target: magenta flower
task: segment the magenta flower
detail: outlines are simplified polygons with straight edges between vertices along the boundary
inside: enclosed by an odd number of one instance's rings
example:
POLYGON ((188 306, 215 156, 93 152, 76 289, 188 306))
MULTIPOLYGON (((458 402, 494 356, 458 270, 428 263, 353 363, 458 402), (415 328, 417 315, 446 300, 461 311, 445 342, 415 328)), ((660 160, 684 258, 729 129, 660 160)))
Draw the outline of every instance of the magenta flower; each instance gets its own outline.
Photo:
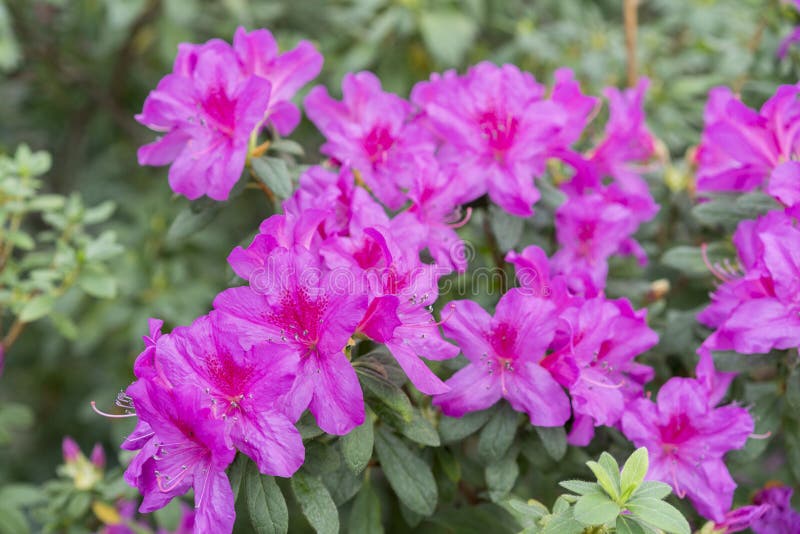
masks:
POLYGON ((377 342, 385 344, 414 385, 422 392, 430 395, 443 393, 450 390, 423 362, 421 358, 440 360, 452 358, 458 354, 458 348, 444 341, 432 313, 432 306, 438 295, 438 270, 436 266, 422 263, 415 248, 397 238, 387 229, 367 228, 359 235, 339 238, 334 249, 325 254, 330 267, 341 269, 349 267, 362 270, 369 297, 368 308, 357 330, 377 342))
POLYGON ((289 101, 298 89, 319 73, 323 57, 307 42, 302 42, 293 50, 279 55, 272 35, 266 30, 257 30, 248 34, 242 27, 236 33, 233 46, 216 38, 202 45, 181 44, 171 73, 163 78, 156 89, 150 93, 137 120, 153 130, 164 133, 164 137, 139 149, 139 164, 144 165, 171 165, 169 173, 170 185, 175 192, 193 199, 206 195, 215 200, 226 200, 245 166, 251 134, 257 134, 266 123, 271 123, 283 135, 290 133, 298 124, 300 117, 299 109, 289 101))
POLYGON ((654 370, 633 360, 658 342, 658 335, 646 325, 646 309, 636 313, 626 299, 610 301, 600 297, 572 305, 560 313, 559 329, 551 346, 554 350, 541 363, 561 384, 569 389, 575 419, 569 438, 571 444, 585 446, 592 440, 595 426, 617 426, 628 402, 642 395, 643 384, 652 379, 654 370))
POLYGON ((459 205, 463 200, 464 187, 453 168, 446 170, 435 164, 420 167, 407 194, 412 202, 411 206, 392 219, 391 226, 396 235, 402 235, 403 239, 415 244, 418 251, 427 249, 443 275, 455 270, 462 273, 466 270, 470 251, 454 230, 468 221, 470 212, 462 216, 459 205))
MULTIPOLYGON (((219 325, 238 337, 240 344, 246 349, 265 342, 269 350, 287 354, 293 359, 296 377, 292 390, 287 396, 287 412, 295 420, 309 407, 320 428, 329 433, 342 435, 363 423, 365 415, 362 392, 355 373, 344 353, 344 349, 366 311, 367 297, 350 286, 337 287, 342 281, 326 270, 317 257, 299 245, 291 250, 280 247, 273 250, 265 260, 263 272, 251 286, 231 288, 219 294, 214 301, 214 308, 220 312, 219 325)), ((354 274, 344 279, 355 280, 358 274, 354 274)))
POLYGON ((540 196, 533 183, 534 178, 542 174, 546 158, 569 151, 569 145, 578 139, 595 104, 595 99, 582 95, 568 70, 557 71, 552 98, 542 99, 546 89, 531 76, 512 65, 496 66, 486 61, 470 68, 466 75, 460 77, 453 71, 432 75, 430 81, 417 84, 412 92, 412 100, 424 111, 424 119, 444 143, 438 154, 443 164, 456 166, 464 184, 463 192, 466 196, 476 198, 488 191, 490 198, 510 213, 519 216, 529 216, 533 213, 532 206, 540 196))
POLYGON ((403 190, 409 188, 417 171, 416 159, 425 157, 432 158, 435 146, 430 134, 410 120, 412 111, 411 106, 406 100, 382 90, 380 80, 369 71, 345 75, 342 84, 343 100, 338 102, 330 97, 325 86, 315 87, 306 98, 304 103, 307 114, 327 139, 321 149, 322 153, 356 170, 369 188, 388 208, 397 209, 406 201, 403 190))
POLYGON ((765 513, 759 518, 753 521, 750 527, 755 534, 800 534, 800 514, 791 507, 791 500, 793 489, 787 486, 776 486, 762 489, 754 496, 753 501, 756 506, 766 507, 765 513))
POLYGON ((557 319, 553 304, 543 299, 527 296, 520 289, 512 289, 500 298, 493 318, 475 302, 467 300, 453 302, 453 313, 443 325, 446 336, 455 340, 470 363, 445 382, 453 390, 434 397, 433 404, 438 405, 447 416, 460 417, 466 413, 489 408, 502 398, 506 399, 515 410, 527 413, 532 424, 538 426, 562 426, 571 415, 568 398, 557 382, 541 364, 555 331, 557 319))
POLYGON ((162 379, 173 387, 189 384, 203 391, 214 417, 226 421, 225 434, 228 442, 253 459, 263 474, 289 477, 303 464, 304 449, 301 437, 291 421, 278 409, 278 400, 291 389, 294 379, 292 372, 295 363, 267 345, 256 345, 246 352, 238 343, 237 338, 218 326, 216 312, 209 315, 198 318, 190 327, 179 327, 158 343, 155 355, 155 365, 162 379))
POLYGON ((553 273, 549 260, 545 252, 535 245, 527 246, 520 254, 512 250, 507 253, 505 261, 514 265, 516 277, 520 287, 529 295, 536 297, 548 299, 555 304, 556 308, 559 312, 572 301, 573 297, 568 290, 565 277, 553 273))
POLYGON ((271 33, 265 29, 259 29, 248 33, 243 27, 239 27, 234 35, 233 48, 246 74, 267 80, 271 87, 268 106, 264 112, 264 119, 275 126, 276 131, 284 136, 290 134, 300 122, 300 112, 298 107, 290 101, 300 88, 318 75, 323 65, 323 57, 310 42, 303 40, 293 49, 279 54, 277 44, 271 33))
POLYGON ((754 221, 742 221, 733 238, 739 254, 743 271, 740 277, 730 270, 712 266, 712 270, 723 282, 711 296, 711 304, 697 316, 700 322, 716 329, 703 343, 700 350, 733 350, 745 354, 766 353, 773 349, 786 349, 800 346, 800 230, 796 227, 792 218, 781 212, 772 212, 754 221))
POLYGON ((191 386, 167 390, 153 382, 141 379, 128 387, 127 393, 133 400, 139 419, 148 423, 154 433, 130 464, 125 473, 125 479, 145 496, 139 510, 143 513, 148 513, 163 507, 175 497, 184 494, 190 488, 194 489, 196 514, 195 521, 195 533, 232 533, 235 516, 233 493, 225 470, 235 456, 235 450, 226 443, 225 421, 214 417, 201 391, 191 386))
POLYGON ((65 463, 73 463, 77 461, 83 454, 80 448, 73 438, 67 436, 62 439, 62 456, 65 463))
POLYGON ((748 505, 730 511, 726 513, 723 521, 713 524, 713 534, 732 534, 736 532, 740 532, 750 528, 761 519, 770 507, 766 505, 748 505))
POLYGON ((608 259, 615 254, 634 254, 642 261, 646 261, 644 253, 636 242, 631 237, 638 227, 639 223, 634 211, 624 204, 609 196, 599 193, 571 196, 556 210, 556 235, 560 248, 552 257, 551 264, 556 273, 563 275, 573 292, 591 297, 597 295, 605 287, 608 270, 608 259))
POLYGON ((200 46, 183 47, 176 60, 175 71, 163 78, 156 89, 146 99, 142 113, 136 116, 137 121, 154 130, 165 134, 162 138, 139 149, 139 164, 144 165, 170 165, 169 180, 172 190, 191 199, 206 195, 215 200, 225 200, 244 169, 250 135, 261 123, 270 98, 271 83, 262 78, 246 75, 233 50, 228 44, 217 39, 200 46))
POLYGON ((719 87, 711 90, 705 112, 705 128, 696 156, 698 165, 697 188, 698 192, 727 191, 751 191, 765 184, 773 171, 795 159, 798 153, 800 122, 800 102, 797 97, 800 90, 797 86, 784 85, 779 87, 774 95, 757 112, 747 107, 727 88, 719 87))
POLYGON ((638 447, 647 447, 650 460, 650 469, 646 478, 669 483, 679 497, 687 496, 701 515, 712 520, 722 522, 731 506, 736 485, 722 460, 727 451, 743 448, 755 425, 746 409, 732 405, 716 407, 710 402, 709 392, 705 385, 698 380, 676 377, 669 380, 660 389, 656 404, 649 399, 641 398, 629 404, 622 418, 623 433, 638 447))

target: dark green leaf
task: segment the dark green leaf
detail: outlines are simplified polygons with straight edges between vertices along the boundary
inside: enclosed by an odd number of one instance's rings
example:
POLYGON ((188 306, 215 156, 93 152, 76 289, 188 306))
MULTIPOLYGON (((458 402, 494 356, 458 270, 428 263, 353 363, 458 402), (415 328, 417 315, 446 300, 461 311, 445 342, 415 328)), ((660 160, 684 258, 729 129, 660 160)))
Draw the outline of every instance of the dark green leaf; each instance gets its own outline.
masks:
POLYGON ((114 276, 106 271, 106 269, 100 265, 88 265, 80 274, 78 280, 79 287, 89 295, 98 298, 112 298, 116 296, 117 290, 117 282, 114 276))
POLYGON ((189 238, 195 235, 213 221, 222 208, 222 204, 218 202, 210 205, 204 205, 203 209, 193 208, 191 205, 180 212, 170 226, 167 232, 165 240, 168 247, 174 247, 189 238))
POLYGON ((567 442, 566 433, 564 427, 534 427, 534 428, 542 442, 547 453, 556 461, 560 461, 566 453, 567 447, 567 442))
POLYGON ((516 434, 518 419, 518 413, 513 410, 509 405, 502 403, 499 408, 483 428, 479 436, 478 449, 478 454, 482 461, 487 464, 497 461, 503 457, 513 441, 516 434))
POLYGON ((466 414, 460 418, 454 418, 442 415, 440 420, 438 429, 442 442, 446 444, 460 441, 477 431, 486 423, 494 410, 484 410, 466 414))
POLYGON ((33 322, 47 315, 52 309, 55 303, 55 297, 52 295, 40 295, 34 297, 24 305, 19 315, 19 320, 24 323, 33 322))
POLYGON ((485 476, 491 500, 497 502, 504 498, 512 489, 519 475, 519 468, 517 462, 517 452, 516 447, 512 447, 501 460, 490 464, 485 468, 485 476))
POLYGON ((358 364, 355 368, 370 407, 381 417, 385 415, 394 416, 406 423, 411 422, 414 416, 414 410, 406 394, 396 385, 374 368, 358 364))
POLYGON ((262 157, 251 160, 252 167, 255 174, 278 198, 283 199, 287 198, 291 195, 293 187, 291 178, 286 162, 280 158, 270 157, 262 157))
POLYGON ((382 468, 392 488, 403 503, 412 511, 425 516, 432 514, 435 509, 438 497, 436 484, 430 468, 418 455, 413 452, 397 437, 384 427, 380 427, 375 437, 375 448, 382 468))
POLYGON ((444 66, 455 66, 460 64, 467 50, 475 38, 478 28, 474 21, 462 13, 456 10, 445 10, 441 11, 421 11, 420 29, 424 43, 436 60, 444 66))
POLYGON ((19 510, 4 503, 0 503, 0 534, 25 534, 31 531, 24 515, 19 510))
POLYGON ((255 463, 249 460, 242 483, 245 496, 247 509, 253 531, 258 534, 276 534, 288 532, 289 518, 288 511, 284 497, 273 477, 260 474, 255 463))
POLYGON ((337 534, 339 530, 339 518, 336 506, 329 492, 323 483, 317 478, 299 470, 291 479, 291 485, 295 496, 306 518, 318 534, 337 534))
POLYGON ((349 469, 355 474, 361 473, 367 465, 372 455, 374 439, 373 430, 373 424, 369 416, 367 416, 364 423, 346 435, 340 438, 342 454, 349 469))
POLYGON ((381 504, 380 499, 373 489, 371 484, 367 481, 363 485, 356 498, 353 503, 348 524, 348 532, 354 534, 381 534, 383 531, 383 526, 381 520, 381 504))

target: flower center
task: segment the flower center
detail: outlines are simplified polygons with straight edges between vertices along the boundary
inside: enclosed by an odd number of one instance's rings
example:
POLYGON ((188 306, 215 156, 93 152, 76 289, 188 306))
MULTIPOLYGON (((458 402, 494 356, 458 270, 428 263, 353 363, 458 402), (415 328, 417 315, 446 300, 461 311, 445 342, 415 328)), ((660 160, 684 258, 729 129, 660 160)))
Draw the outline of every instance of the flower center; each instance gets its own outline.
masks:
POLYGON ((510 149, 513 144, 518 126, 518 120, 514 117, 504 112, 495 109, 491 109, 480 114, 478 118, 478 123, 482 136, 494 153, 495 157, 500 158, 510 149))

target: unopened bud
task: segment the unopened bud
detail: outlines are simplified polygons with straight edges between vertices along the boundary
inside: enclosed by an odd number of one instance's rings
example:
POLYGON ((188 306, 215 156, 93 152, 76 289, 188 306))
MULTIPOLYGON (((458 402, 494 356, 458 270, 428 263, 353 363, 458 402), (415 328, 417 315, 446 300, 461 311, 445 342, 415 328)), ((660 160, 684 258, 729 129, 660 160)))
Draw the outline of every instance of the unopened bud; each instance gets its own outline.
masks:
POLYGON ((104 470, 106 463, 106 458, 104 450, 102 446, 98 442, 92 450, 90 457, 91 463, 100 470, 104 470))
POLYGON ((62 444, 62 450, 64 461, 68 464, 76 462, 82 454, 82 453, 78 445, 71 437, 68 436, 63 439, 62 444))

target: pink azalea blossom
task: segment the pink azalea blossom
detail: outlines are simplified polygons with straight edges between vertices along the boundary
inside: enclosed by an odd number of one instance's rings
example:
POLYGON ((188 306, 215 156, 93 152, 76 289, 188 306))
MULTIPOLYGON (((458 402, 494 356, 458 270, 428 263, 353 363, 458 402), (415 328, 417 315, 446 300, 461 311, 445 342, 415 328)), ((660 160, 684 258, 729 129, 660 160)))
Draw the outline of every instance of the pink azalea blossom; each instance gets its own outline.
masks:
POLYGON ((647 447, 650 460, 650 469, 646 478, 669 483, 679 497, 687 496, 700 514, 713 521, 722 522, 731 506, 736 485, 724 464, 723 457, 728 451, 743 448, 754 427, 753 419, 746 409, 733 405, 714 407, 706 384, 698 380, 674 377, 665 383, 658 392, 657 402, 641 398, 629 404, 622 418, 623 433, 638 447, 647 447))
POLYGON ((445 166, 457 166, 457 174, 463 182, 463 198, 476 198, 487 192, 492 200, 510 213, 519 216, 529 216, 533 213, 532 206, 540 196, 532 181, 544 172, 545 161, 549 157, 570 151, 569 146, 577 140, 596 104, 596 100, 581 93, 570 71, 563 69, 556 72, 556 81, 551 98, 544 99, 545 88, 537 82, 531 74, 522 72, 515 66, 506 64, 500 67, 484 61, 471 68, 461 78, 453 71, 432 75, 431 80, 417 84, 412 92, 412 100, 424 111, 424 120, 444 143, 437 155, 445 166))
POLYGON ((467 300, 453 302, 453 313, 442 325, 446 335, 456 341, 469 363, 445 382, 452 388, 451 392, 435 396, 433 401, 447 416, 460 417, 466 413, 489 408, 502 398, 506 399, 515 410, 526 413, 534 426, 562 426, 570 416, 569 402, 565 393, 553 377, 541 364, 546 350, 554 335, 557 321, 554 305, 546 300, 525 295, 520 289, 512 289, 500 298, 493 318, 475 302, 467 300))
POLYGON ((233 493, 225 471, 235 456, 235 450, 226 443, 224 421, 214 417, 208 403, 199 388, 189 387, 166 389, 153 382, 141 378, 126 390, 133 401, 138 417, 152 428, 152 435, 126 469, 125 478, 128 483, 138 488, 145 497, 139 509, 144 514, 161 508, 193 487, 195 496, 195 533, 232 533, 235 516, 233 493))
POLYGON ((444 341, 432 313, 432 306, 438 295, 438 270, 436 266, 421 263, 416 248, 405 245, 386 228, 370 228, 366 229, 359 235, 339 239, 336 248, 325 256, 330 264, 339 268, 349 266, 362 270, 369 297, 368 309, 358 328, 359 332, 387 346, 411 381, 420 391, 430 395, 444 393, 450 389, 422 362, 421 357, 434 360, 454 358, 458 353, 458 348, 444 341))
POLYGON ((782 166, 789 164, 798 156, 800 124, 800 87, 785 85, 779 87, 774 95, 757 112, 747 107, 728 88, 720 87, 711 90, 704 115, 705 125, 701 142, 696 155, 698 165, 697 180, 697 191, 702 192, 727 191, 751 191, 766 184, 771 174, 782 166))
POLYGON ((792 218, 781 212, 772 212, 756 221, 742 221, 733 238, 739 254, 743 273, 738 275, 730 270, 712 266, 713 272, 723 281, 711 297, 711 304, 698 315, 698 321, 716 330, 703 343, 701 350, 733 350, 745 354, 766 353, 773 349, 786 349, 800 346, 800 232, 792 218))
POLYGON ((599 297, 580 302, 576 301, 560 313, 559 329, 551 346, 554 350, 541 363, 561 384, 569 389, 575 420, 568 440, 574 445, 587 446, 594 434, 594 426, 617 426, 628 402, 641 396, 644 384, 653 378, 653 369, 633 360, 658 342, 658 335, 646 325, 646 309, 636 312, 626 299, 612 301, 599 297))
POLYGON ((264 112, 264 119, 274 125, 279 134, 285 136, 291 133, 300 122, 300 110, 291 100, 299 89, 318 75, 323 65, 323 57, 310 42, 303 40, 293 49, 279 54, 277 44, 271 33, 265 29, 259 29, 248 33, 244 28, 239 27, 234 35, 233 48, 245 72, 249 75, 265 79, 270 83, 271 89, 268 106, 264 112))
POLYGON ((388 208, 397 209, 406 201, 404 190, 409 187, 417 170, 417 158, 433 158, 435 145, 429 133, 410 120, 412 116, 412 107, 406 100, 382 90, 380 80, 370 72, 345 74, 342 84, 343 100, 338 102, 329 96, 326 88, 322 86, 315 87, 306 98, 304 103, 307 114, 327 139, 321 152, 356 170, 369 188, 388 208))
MULTIPOLYGON (((292 389, 287 396, 287 412, 296 420, 308 406, 315 416, 319 427, 329 433, 342 435, 363 423, 365 415, 362 392, 355 373, 343 351, 366 311, 367 297, 363 292, 352 292, 353 286, 337 287, 342 281, 325 269, 318 257, 299 245, 290 250, 279 246, 269 254, 259 283, 250 286, 231 288, 219 294, 214 301, 221 326, 235 335, 245 349, 265 342, 269 350, 288 354, 294 361, 296 378, 292 389)), ((348 280, 354 280, 358 277, 353 275, 348 280)))
POLYGON ((434 164, 420 167, 407 194, 412 202, 411 206, 392 219, 391 225, 394 232, 415 245, 418 251, 426 250, 430 253, 443 275, 452 271, 465 272, 468 263, 470 250, 454 230, 467 221, 470 211, 463 216, 459 206, 463 188, 453 168, 447 170, 434 164))
POLYGON ((163 132, 164 136, 155 142, 141 147, 138 154, 140 165, 170 165, 169 180, 172 190, 191 199, 206 195, 215 200, 225 200, 244 169, 250 135, 263 120, 270 97, 271 84, 263 78, 247 75, 243 70, 232 48, 222 41, 216 40, 201 46, 183 49, 176 60, 176 71, 164 77, 145 102, 143 110, 136 118, 139 122, 156 131, 163 132), (183 73, 178 70, 180 66, 186 66, 183 73))
POLYGON ((792 508, 791 501, 793 489, 787 486, 775 486, 760 490, 753 498, 753 505, 767 507, 766 512, 749 526, 755 534, 800 534, 800 513, 792 508))
POLYGON ((191 199, 205 195, 216 200, 226 200, 245 167, 251 133, 256 135, 265 124, 270 123, 283 135, 290 133, 299 123, 300 111, 290 100, 295 92, 319 73, 322 65, 322 57, 309 42, 302 42, 292 50, 279 55, 274 38, 266 29, 248 33, 240 27, 236 33, 233 46, 217 38, 201 45, 180 44, 172 73, 164 77, 145 102, 142 113, 136 116, 138 122, 165 135, 153 143, 141 147, 138 154, 140 165, 170 165, 169 180, 172 190, 191 199))
POLYGON ((155 355, 155 365, 164 382, 172 386, 189 384, 204 391, 213 416, 226 422, 225 434, 230 444, 252 458, 264 474, 289 477, 303 464, 304 449, 300 435, 290 420, 278 408, 278 400, 291 389, 294 379, 292 372, 293 362, 267 345, 255 345, 249 350, 242 350, 236 337, 218 326, 216 312, 198 318, 190 327, 179 327, 157 344, 155 355))

